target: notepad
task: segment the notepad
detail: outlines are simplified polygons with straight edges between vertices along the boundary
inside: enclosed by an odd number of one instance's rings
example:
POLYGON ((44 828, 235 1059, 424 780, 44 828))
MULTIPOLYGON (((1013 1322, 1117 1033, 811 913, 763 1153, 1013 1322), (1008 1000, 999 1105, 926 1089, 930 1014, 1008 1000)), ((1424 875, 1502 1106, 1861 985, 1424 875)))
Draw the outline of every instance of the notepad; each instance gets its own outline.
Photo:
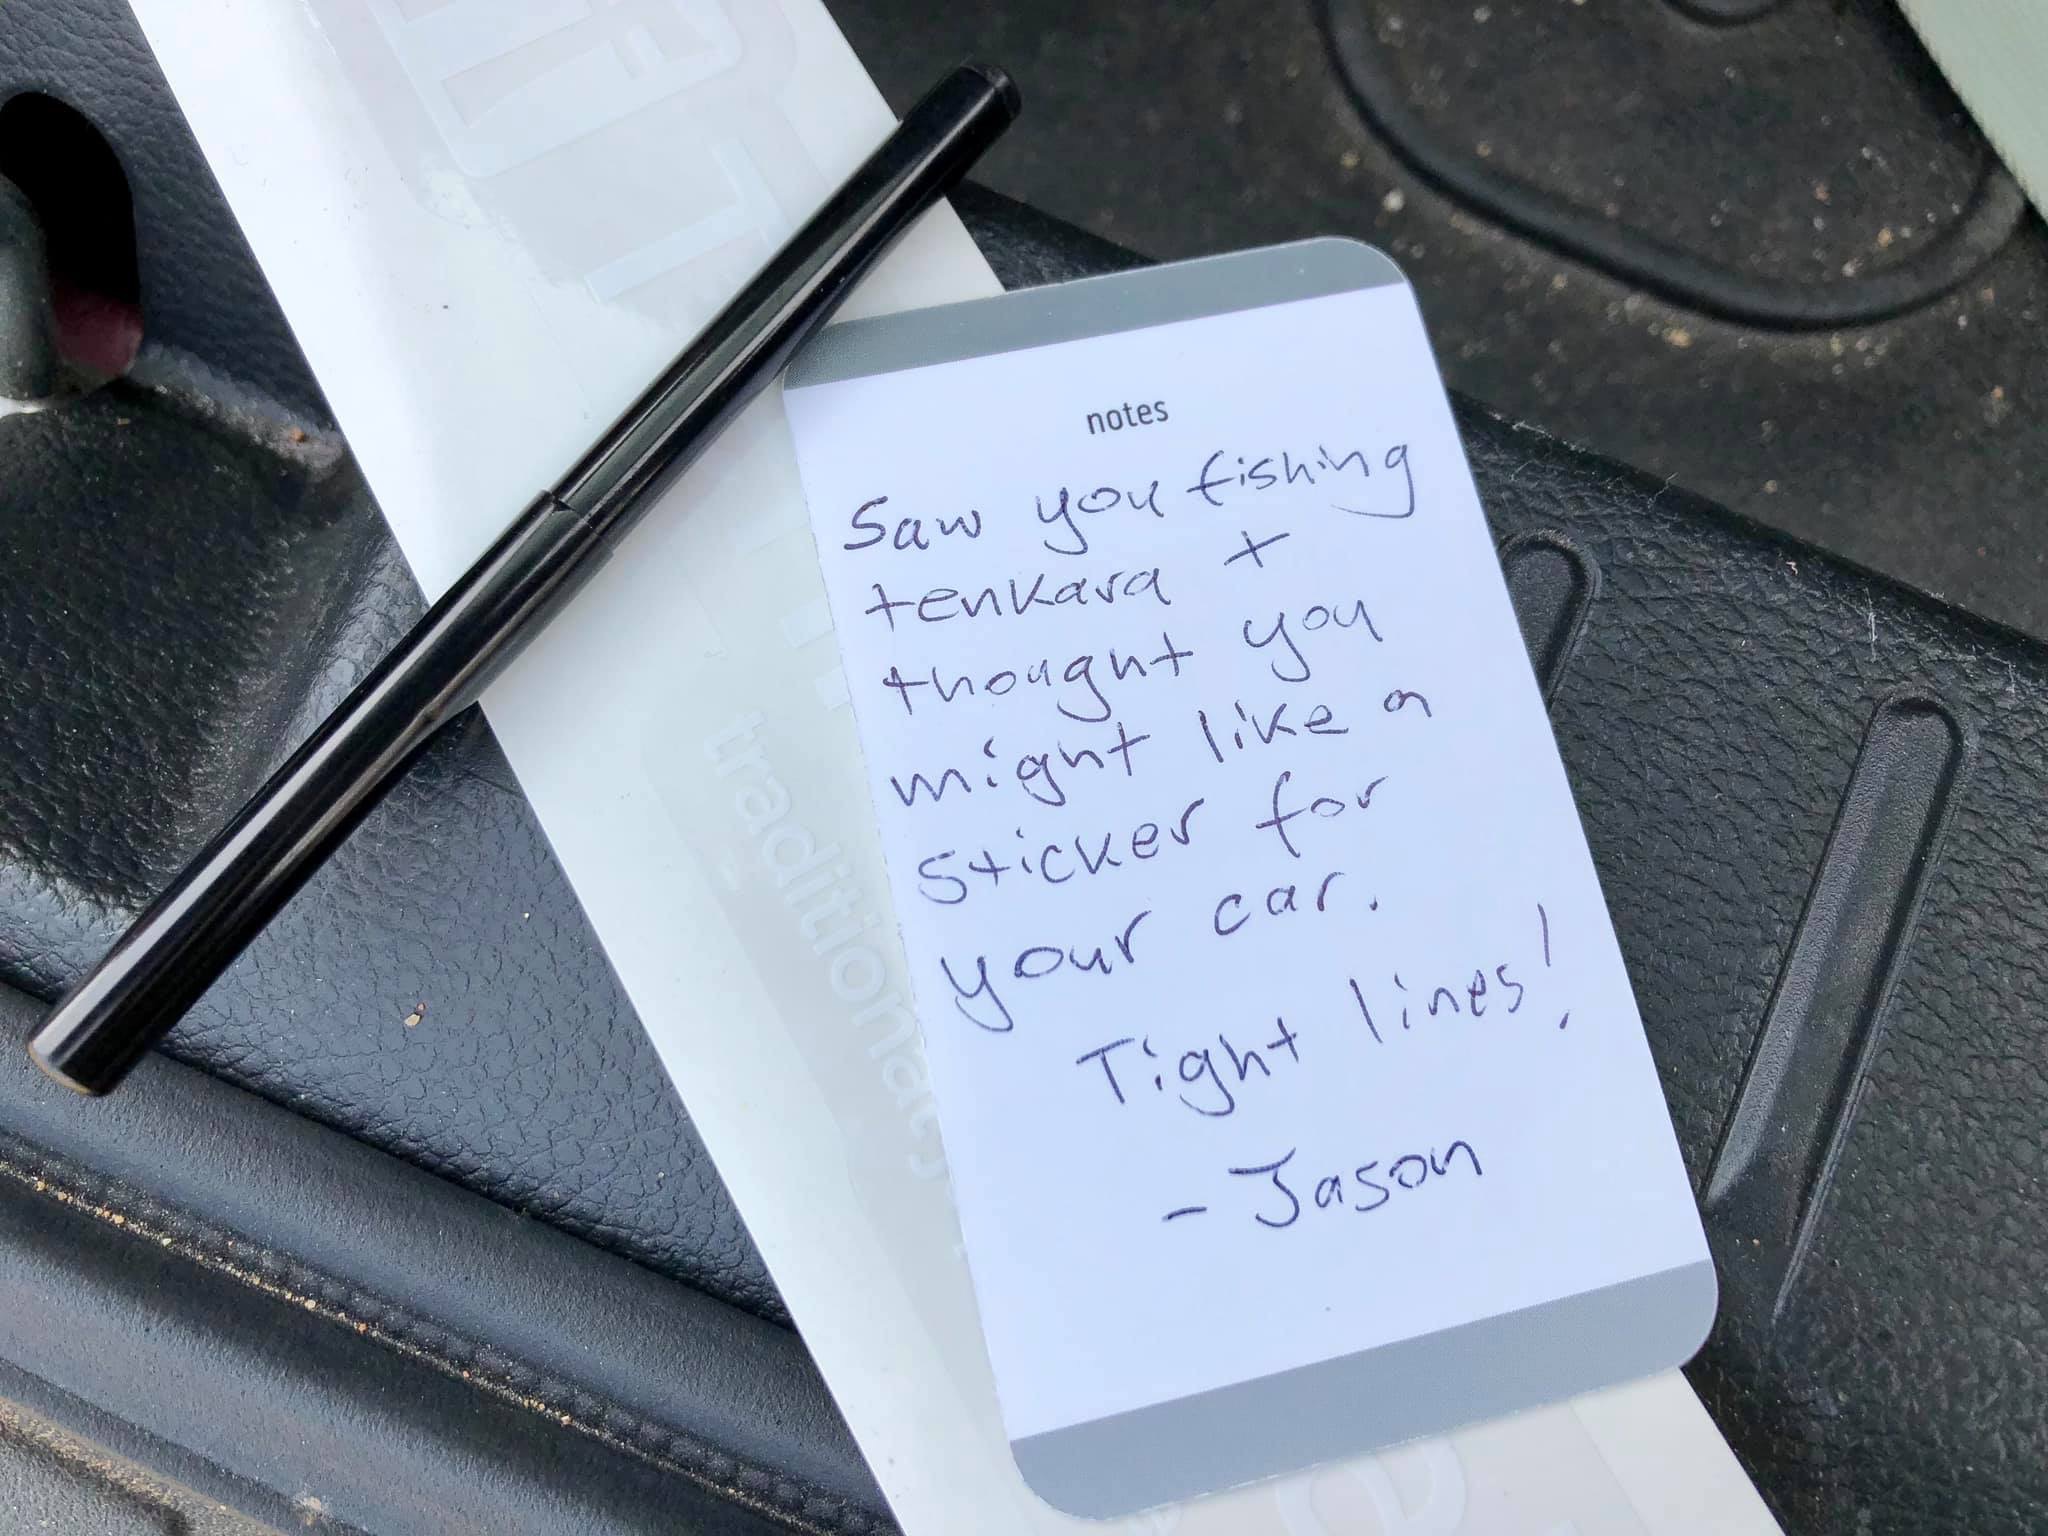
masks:
MULTIPOLYGON (((1378 252, 1331 239, 837 326, 792 371, 785 399, 875 806, 990 1360, 1013 1453, 1034 1490, 1072 1513, 1113 1515, 1463 1424, 1671 1366, 1705 1338, 1716 1295, 1701 1226, 1591 859, 1411 289, 1378 252)), ((847 1001, 884 1006, 885 969, 856 915, 823 911, 805 927, 847 1001)))

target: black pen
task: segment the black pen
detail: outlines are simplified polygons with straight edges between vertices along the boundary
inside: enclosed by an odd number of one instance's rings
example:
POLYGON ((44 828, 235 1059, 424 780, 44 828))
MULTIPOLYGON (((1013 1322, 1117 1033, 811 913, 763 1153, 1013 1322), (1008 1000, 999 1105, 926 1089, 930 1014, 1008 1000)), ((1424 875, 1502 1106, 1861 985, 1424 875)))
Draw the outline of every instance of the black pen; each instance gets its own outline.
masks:
POLYGON ((104 1093, 193 1004, 377 801, 434 732, 467 706, 576 591, 661 492, 783 367, 903 231, 953 185, 1013 120, 1020 105, 1015 86, 1001 70, 963 64, 919 100, 894 131, 559 482, 531 504, 59 1003, 29 1042, 32 1057, 56 1079, 86 1094, 104 1093))

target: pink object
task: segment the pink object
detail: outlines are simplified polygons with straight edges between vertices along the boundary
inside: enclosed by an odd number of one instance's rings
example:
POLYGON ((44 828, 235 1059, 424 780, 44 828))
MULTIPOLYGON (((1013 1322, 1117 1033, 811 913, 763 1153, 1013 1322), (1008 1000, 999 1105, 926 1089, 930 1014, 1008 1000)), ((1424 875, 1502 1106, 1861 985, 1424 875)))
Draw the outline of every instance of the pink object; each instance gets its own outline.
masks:
POLYGON ((59 277, 51 284, 58 347, 67 360, 78 368, 106 378, 120 377, 132 366, 142 340, 142 318, 139 306, 73 285, 59 277))

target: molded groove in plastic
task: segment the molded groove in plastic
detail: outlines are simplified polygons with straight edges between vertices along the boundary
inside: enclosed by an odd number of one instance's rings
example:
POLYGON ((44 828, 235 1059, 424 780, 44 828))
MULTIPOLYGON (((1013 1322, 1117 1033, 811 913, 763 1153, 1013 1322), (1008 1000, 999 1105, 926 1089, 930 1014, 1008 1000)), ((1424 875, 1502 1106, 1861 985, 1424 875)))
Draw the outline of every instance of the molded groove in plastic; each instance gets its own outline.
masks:
POLYGON ((1945 704, 1929 696, 1901 695, 1879 704, 1864 739, 1708 1179, 1704 1203, 1719 1247, 1723 1285, 1765 1300, 1774 1323, 1785 1309, 1819 1223, 1827 1191, 1878 1048, 1889 997, 1910 948, 1920 903, 1969 763, 1971 734, 1945 704))
POLYGON ((1503 569, 1526 646, 1546 702, 1553 697, 1571 661, 1600 588, 1600 567, 1581 549, 1561 533, 1545 530, 1514 537, 1501 551, 1503 569))

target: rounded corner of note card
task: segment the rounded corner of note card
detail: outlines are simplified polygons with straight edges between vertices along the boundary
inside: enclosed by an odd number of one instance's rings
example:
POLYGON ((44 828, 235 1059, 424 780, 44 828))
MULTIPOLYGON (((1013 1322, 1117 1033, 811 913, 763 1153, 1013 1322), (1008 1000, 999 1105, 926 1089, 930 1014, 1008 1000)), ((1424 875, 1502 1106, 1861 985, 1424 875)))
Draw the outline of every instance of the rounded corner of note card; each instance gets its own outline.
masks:
POLYGON ((1683 1347, 1675 1362, 1681 1364, 1691 1361, 1705 1345, 1717 1320, 1720 1295, 1717 1270, 1710 1259, 1702 1259, 1673 1273, 1672 1337, 1683 1347))
POLYGON ((1108 1520, 1132 1514, 1136 1509, 1113 1471, 1086 1441, 1078 1441, 1068 1431, 1010 1440, 1011 1456, 1027 1488, 1040 1500, 1061 1514, 1092 1520, 1108 1520))
POLYGON ((1318 237, 1301 242, 1293 248, 1300 255, 1305 275, 1324 279, 1330 288, 1374 288, 1388 286, 1408 286, 1406 275, 1395 261, 1383 251, 1355 238, 1335 235, 1318 237))

